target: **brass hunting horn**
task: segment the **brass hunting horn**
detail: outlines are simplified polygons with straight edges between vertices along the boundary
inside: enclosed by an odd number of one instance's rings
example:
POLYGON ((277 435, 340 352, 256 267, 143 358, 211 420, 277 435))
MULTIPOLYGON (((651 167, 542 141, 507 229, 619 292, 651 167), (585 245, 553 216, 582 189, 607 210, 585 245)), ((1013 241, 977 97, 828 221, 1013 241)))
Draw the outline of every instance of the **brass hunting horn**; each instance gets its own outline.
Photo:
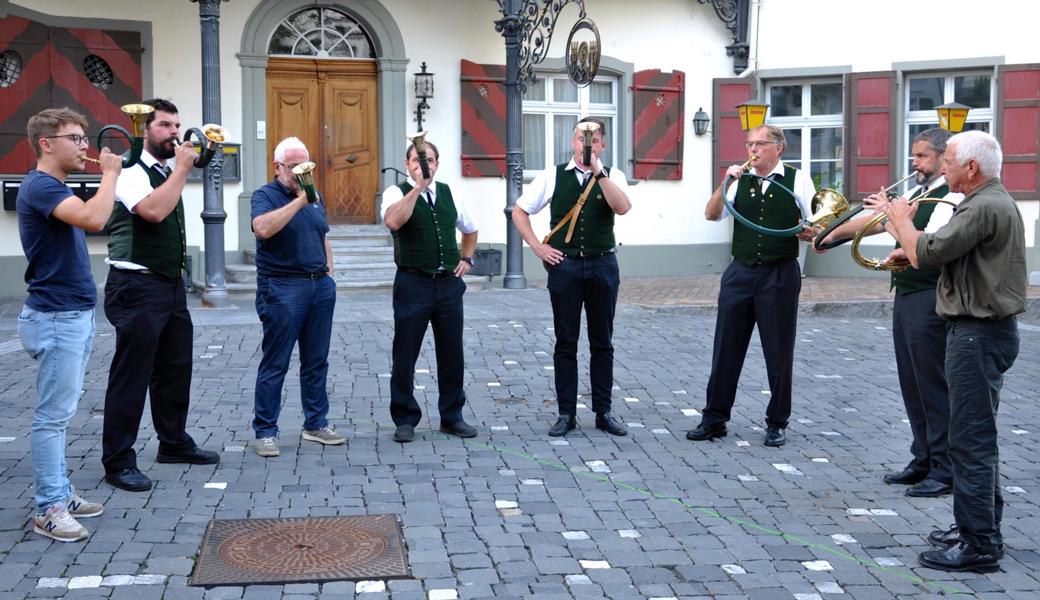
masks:
POLYGON ((425 137, 428 135, 428 131, 420 131, 408 136, 415 149, 417 159, 418 159, 422 175, 425 180, 429 180, 431 177, 426 149, 425 137))
MULTIPOLYGON (((876 258, 867 259, 860 254, 859 247, 864 236, 878 224, 883 224, 887 219, 887 214, 879 212, 859 229, 852 239, 851 254, 854 261, 861 266, 868 269, 878 271, 903 271, 910 265, 910 261, 902 259, 887 262, 882 259, 876 258)), ((907 204, 932 204, 941 203, 956 207, 957 203, 945 199, 941 197, 923 197, 910 200, 907 204)))
POLYGON ((139 160, 144 147, 143 139, 145 124, 148 115, 155 110, 152 106, 145 104, 128 104, 121 107, 121 111, 130 117, 132 134, 119 125, 113 124, 107 125, 101 129, 97 136, 97 145, 99 149, 102 145, 104 136, 107 131, 112 130, 126 138, 130 146, 128 153, 123 156, 123 167, 128 168, 139 160))
POLYGON ((314 204, 318 200, 316 191, 314 185, 313 172, 316 168, 316 163, 309 161, 293 167, 292 172, 300 186, 306 193, 309 202, 314 204))
MULTIPOLYGON (((837 216, 829 225, 824 224, 825 229, 814 238, 813 245, 817 251, 828 250, 837 247, 851 240, 853 238, 847 238, 827 243, 822 242, 830 233, 866 208, 864 204, 850 210, 850 205, 843 195, 835 190, 826 188, 815 194, 813 200, 813 206, 816 206, 817 197, 826 192, 830 194, 837 195, 844 203, 844 213, 837 216)), ((904 182, 917 175, 917 171, 913 170, 910 174, 887 187, 882 191, 891 197, 891 191, 904 182)))
POLYGON ((205 124, 201 129, 197 128, 189 128, 185 133, 183 141, 191 141, 193 135, 199 143, 204 143, 199 156, 194 161, 194 167, 199 168, 203 168, 210 163, 220 145, 227 141, 230 136, 229 132, 223 127, 217 124, 205 124))

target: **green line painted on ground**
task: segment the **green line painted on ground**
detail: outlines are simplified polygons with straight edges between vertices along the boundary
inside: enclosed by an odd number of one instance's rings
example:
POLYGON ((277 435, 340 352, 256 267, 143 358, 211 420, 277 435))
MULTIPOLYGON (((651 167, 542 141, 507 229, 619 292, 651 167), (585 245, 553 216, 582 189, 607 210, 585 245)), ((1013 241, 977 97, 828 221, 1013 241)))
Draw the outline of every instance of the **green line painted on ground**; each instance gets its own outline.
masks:
MULTIPOLYGON (((563 464, 539 457, 523 452, 475 440, 462 440, 468 445, 510 455, 586 478, 609 483, 615 487, 638 493, 654 499, 673 502, 690 510, 698 511, 708 517, 724 519, 728 522, 782 538, 790 542, 833 555, 838 558, 856 563, 867 568, 874 569, 886 574, 895 576, 917 585, 929 586, 951 594, 974 595, 974 592, 963 590, 938 580, 926 579, 919 576, 907 573, 896 567, 883 566, 874 561, 857 557, 847 552, 793 535, 737 517, 726 516, 714 509, 695 505, 676 497, 657 494, 653 491, 624 482, 615 481, 609 477, 584 471, 575 471, 563 464)), ((452 437, 434 431, 435 436, 445 439, 452 437)))

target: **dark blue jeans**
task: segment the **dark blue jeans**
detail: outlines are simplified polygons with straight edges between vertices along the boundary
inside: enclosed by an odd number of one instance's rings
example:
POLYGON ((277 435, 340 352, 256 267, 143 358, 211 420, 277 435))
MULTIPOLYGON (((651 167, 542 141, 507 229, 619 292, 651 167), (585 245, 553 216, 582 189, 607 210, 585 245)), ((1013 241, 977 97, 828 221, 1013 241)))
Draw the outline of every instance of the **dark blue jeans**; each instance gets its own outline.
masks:
POLYGON ((946 373, 950 403, 949 453, 953 468, 954 516, 964 542, 976 547, 991 549, 1003 543, 1000 527, 1003 505, 1000 485, 996 419, 1004 373, 1012 366, 1019 352, 1019 338, 1016 318, 1012 316, 997 320, 963 318, 947 320, 946 373))
POLYGON ((613 381, 613 347, 612 342, 613 324, 620 282, 617 258, 613 252, 597 257, 567 257, 549 270, 547 285, 553 310, 556 341, 554 355, 554 372, 559 414, 574 415, 576 411, 578 370, 577 363, 577 349, 580 333, 582 307, 585 309, 590 352, 590 371, 592 407, 596 413, 610 412, 613 381))
POLYGON ((395 425, 418 425, 423 414, 414 394, 414 370, 427 328, 432 325, 436 355, 440 422, 449 425, 462 420, 462 410, 466 399, 463 387, 464 363, 462 331, 464 319, 463 297, 466 287, 463 280, 450 275, 438 279, 398 270, 393 287, 394 333, 392 356, 390 413, 395 425))
POLYGON ((935 313, 936 290, 932 288, 904 294, 895 294, 892 323, 894 348, 901 392, 912 432, 911 461, 910 466, 917 471, 926 472, 930 478, 948 485, 953 481, 948 450, 950 411, 945 374, 946 322, 935 313))
POLYGON ((336 298, 335 279, 327 276, 315 280, 299 278, 257 278, 256 310, 263 327, 262 356, 257 375, 255 394, 255 412, 253 427, 256 438, 273 437, 278 433, 277 421, 281 408, 282 388, 294 346, 299 343, 301 400, 305 420, 303 429, 314 430, 326 427, 329 404, 326 384, 332 321, 336 298))

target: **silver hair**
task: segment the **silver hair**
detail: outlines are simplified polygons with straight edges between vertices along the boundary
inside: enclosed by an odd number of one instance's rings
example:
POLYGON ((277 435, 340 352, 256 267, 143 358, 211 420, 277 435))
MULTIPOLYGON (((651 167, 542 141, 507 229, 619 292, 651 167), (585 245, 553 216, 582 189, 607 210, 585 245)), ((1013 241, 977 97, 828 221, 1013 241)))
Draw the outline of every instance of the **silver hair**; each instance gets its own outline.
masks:
POLYGON ((947 145, 956 144, 956 159, 959 165, 964 165, 970 160, 974 160, 978 163, 980 175, 984 178, 990 178, 999 176, 1002 164, 1002 151, 999 143, 995 137, 988 133, 976 130, 971 130, 954 135, 947 141, 947 145))
POLYGON ((764 124, 753 129, 753 131, 762 130, 766 131, 771 141, 786 148, 786 138, 783 129, 774 125, 764 124))
POLYGON ((301 140, 296 137, 288 137, 278 143, 274 150, 274 161, 284 164, 285 156, 288 151, 292 149, 307 151, 305 144, 301 140))

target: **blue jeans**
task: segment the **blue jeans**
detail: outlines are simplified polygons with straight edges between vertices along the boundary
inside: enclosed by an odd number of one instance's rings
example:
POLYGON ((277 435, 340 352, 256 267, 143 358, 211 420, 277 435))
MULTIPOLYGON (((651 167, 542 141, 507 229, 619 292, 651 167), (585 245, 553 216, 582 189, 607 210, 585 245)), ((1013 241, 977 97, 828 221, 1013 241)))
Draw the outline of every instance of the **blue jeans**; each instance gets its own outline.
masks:
POLYGON ((300 278, 259 278, 257 284, 256 309, 263 326, 262 357, 258 370, 255 391, 255 412, 253 427, 257 439, 276 436, 278 432, 277 422, 281 407, 282 388, 294 346, 299 342, 301 397, 305 430, 318 430, 328 425, 327 416, 329 409, 326 381, 333 314, 336 301, 336 288, 334 278, 326 276, 315 280, 300 278))
POLYGON ((592 409, 597 413, 610 412, 613 381, 614 349, 612 343, 613 325, 620 282, 616 253, 608 253, 597 257, 567 257, 549 270, 547 284, 553 311, 556 340, 554 352, 554 372, 559 414, 574 416, 576 411, 578 381, 577 349, 580 335, 582 307, 585 311, 590 352, 590 376, 592 409))
POLYGON ((1003 506, 1000 483, 996 420, 1004 373, 1012 366, 1019 352, 1019 338, 1016 318, 1012 316, 997 320, 961 318, 947 320, 946 374, 950 404, 949 453, 953 469, 954 516, 963 540, 969 545, 987 550, 995 548, 1003 543, 1000 528, 1003 506))
POLYGON ((66 433, 69 424, 77 409, 95 331, 94 310, 43 312, 24 307, 18 318, 18 331, 24 348, 31 357, 39 362, 37 377, 38 402, 32 424, 31 441, 31 455, 35 480, 35 501, 38 514, 42 514, 54 504, 65 502, 71 494, 65 457, 66 433))

